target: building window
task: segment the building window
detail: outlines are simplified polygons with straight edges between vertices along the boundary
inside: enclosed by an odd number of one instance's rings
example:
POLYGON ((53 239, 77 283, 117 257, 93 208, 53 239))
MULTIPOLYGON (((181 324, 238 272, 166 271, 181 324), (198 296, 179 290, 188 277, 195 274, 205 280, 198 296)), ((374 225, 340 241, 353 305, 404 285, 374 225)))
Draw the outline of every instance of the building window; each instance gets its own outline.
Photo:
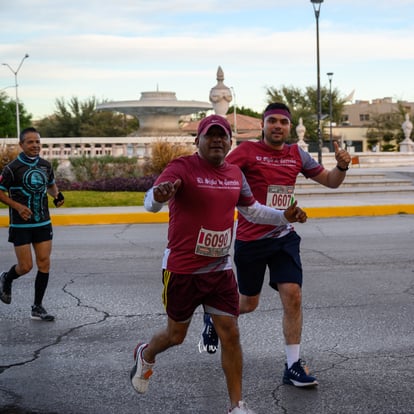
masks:
POLYGON ((365 121, 369 121, 370 119, 370 118, 369 114, 360 114, 360 120, 361 122, 365 121))

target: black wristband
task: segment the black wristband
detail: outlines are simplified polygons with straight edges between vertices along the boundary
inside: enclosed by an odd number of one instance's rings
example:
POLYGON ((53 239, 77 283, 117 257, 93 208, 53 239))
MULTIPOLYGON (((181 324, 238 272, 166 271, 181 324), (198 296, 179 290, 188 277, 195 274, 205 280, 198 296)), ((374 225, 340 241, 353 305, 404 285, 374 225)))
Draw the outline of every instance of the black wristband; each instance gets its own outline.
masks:
POLYGON ((64 197, 62 193, 60 191, 57 195, 57 196, 53 201, 53 202, 56 207, 58 203, 64 200, 64 197))
POLYGON ((346 168, 343 168, 338 165, 336 165, 336 168, 342 172, 347 172, 345 171, 349 170, 349 169, 348 165, 346 168))

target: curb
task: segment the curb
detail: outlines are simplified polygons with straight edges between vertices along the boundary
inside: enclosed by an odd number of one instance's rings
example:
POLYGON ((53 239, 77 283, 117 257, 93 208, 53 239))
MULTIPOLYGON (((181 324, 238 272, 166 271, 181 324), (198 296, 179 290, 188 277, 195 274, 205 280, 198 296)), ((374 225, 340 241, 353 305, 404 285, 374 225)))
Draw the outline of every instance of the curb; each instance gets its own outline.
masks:
MULTIPOLYGON (((52 215, 52 222, 54 226, 87 225, 133 224, 152 224, 167 223, 169 218, 168 212, 163 212, 153 213, 147 212, 125 213, 117 213, 90 214, 66 214, 52 215)), ((414 214, 414 204, 396 204, 394 205, 380 205, 348 206, 314 207, 304 208, 309 218, 331 218, 344 217, 367 216, 377 216, 407 214, 414 214)), ((9 216, 0 216, 0 227, 8 227, 9 223, 9 216)))
POLYGON ((354 206, 339 206, 307 208, 308 207, 303 207, 309 218, 326 218, 343 217, 366 216, 382 216, 387 215, 410 214, 414 214, 414 204, 396 204, 392 205, 376 205, 354 206))

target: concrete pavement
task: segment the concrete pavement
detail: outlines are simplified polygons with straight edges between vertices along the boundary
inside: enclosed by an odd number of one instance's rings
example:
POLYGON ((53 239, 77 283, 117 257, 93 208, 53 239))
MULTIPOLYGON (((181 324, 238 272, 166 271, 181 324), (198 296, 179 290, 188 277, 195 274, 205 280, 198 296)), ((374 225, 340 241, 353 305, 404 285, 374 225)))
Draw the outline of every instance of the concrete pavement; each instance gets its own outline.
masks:
MULTIPOLYGON (((214 355, 200 354, 197 346, 202 325, 202 309, 196 312, 184 344, 159 355, 147 395, 136 395, 129 382, 129 371, 133 362, 132 351, 138 340, 146 341, 166 323, 161 300, 161 257, 166 242, 167 224, 119 224, 100 226, 56 226, 52 259, 51 279, 43 305, 58 318, 53 324, 29 320, 29 312, 33 297, 34 272, 16 281, 13 288, 13 299, 10 305, 0 304, 0 414, 225 414, 229 405, 220 363, 220 352, 214 355)), ((414 333, 413 237, 414 215, 393 215, 378 217, 349 217, 333 219, 313 219, 295 226, 302 238, 302 258, 304 266, 304 322, 302 355, 320 382, 316 389, 302 390, 281 384, 284 361, 280 299, 265 283, 260 304, 257 311, 239 318, 244 358, 244 396, 249 405, 259 414, 414 414, 414 357, 413 353, 414 333)), ((15 262, 13 251, 7 240, 7 227, 0 229, 0 270, 7 269, 15 262)))

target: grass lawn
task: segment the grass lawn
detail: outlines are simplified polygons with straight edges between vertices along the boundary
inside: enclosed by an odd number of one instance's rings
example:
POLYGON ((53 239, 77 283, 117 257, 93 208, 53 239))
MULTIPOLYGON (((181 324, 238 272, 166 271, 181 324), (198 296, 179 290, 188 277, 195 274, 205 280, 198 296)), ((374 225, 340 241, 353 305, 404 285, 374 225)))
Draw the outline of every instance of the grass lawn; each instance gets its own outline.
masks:
MULTIPOLYGON (((143 206, 144 192, 114 192, 92 191, 64 191, 65 201, 64 205, 60 208, 87 207, 100 207, 123 206, 143 206)), ((51 197, 49 197, 49 206, 54 207, 51 197)), ((0 203, 0 208, 7 208, 6 204, 0 203)))

